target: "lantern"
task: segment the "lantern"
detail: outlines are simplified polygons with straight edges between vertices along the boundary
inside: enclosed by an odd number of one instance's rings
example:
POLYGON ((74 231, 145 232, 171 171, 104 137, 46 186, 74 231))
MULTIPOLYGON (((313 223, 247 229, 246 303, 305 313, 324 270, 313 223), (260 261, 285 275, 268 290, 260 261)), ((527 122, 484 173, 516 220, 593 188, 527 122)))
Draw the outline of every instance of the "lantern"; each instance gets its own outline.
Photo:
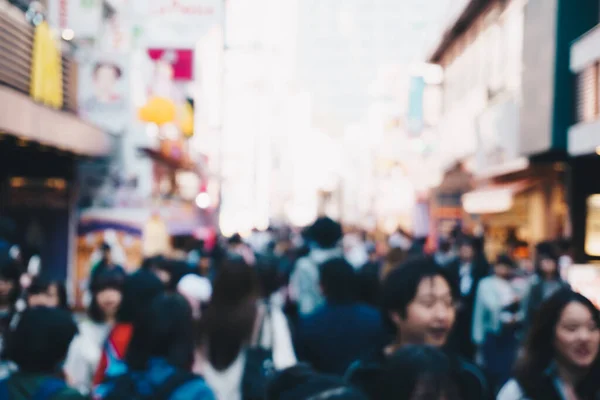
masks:
POLYGON ((177 116, 176 106, 172 100, 162 97, 151 97, 146 105, 139 109, 138 114, 139 120, 150 123, 154 123, 160 126, 175 121, 177 116))

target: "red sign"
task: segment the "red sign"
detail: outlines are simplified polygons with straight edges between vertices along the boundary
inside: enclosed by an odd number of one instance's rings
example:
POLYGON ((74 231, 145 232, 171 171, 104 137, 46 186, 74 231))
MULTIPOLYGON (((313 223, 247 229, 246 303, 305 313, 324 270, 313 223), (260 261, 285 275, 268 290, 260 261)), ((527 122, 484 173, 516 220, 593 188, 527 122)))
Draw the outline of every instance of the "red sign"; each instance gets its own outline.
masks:
POLYGON ((157 49, 148 49, 148 53, 151 59, 156 61, 162 59, 171 64, 173 71, 173 79, 177 81, 189 81, 193 79, 193 59, 194 53, 192 49, 157 49))

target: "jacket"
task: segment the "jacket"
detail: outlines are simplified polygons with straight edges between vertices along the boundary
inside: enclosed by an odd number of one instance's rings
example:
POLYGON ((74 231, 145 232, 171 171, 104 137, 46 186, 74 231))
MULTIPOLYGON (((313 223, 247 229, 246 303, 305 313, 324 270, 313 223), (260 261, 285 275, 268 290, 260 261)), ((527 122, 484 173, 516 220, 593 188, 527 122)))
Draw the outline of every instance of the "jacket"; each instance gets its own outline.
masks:
POLYGON ((298 325, 295 340, 296 352, 300 360, 308 362, 319 372, 339 375, 343 375, 352 362, 365 355, 363 351, 372 347, 385 344, 385 332, 380 313, 375 309, 365 305, 357 304, 333 304, 327 303, 310 316, 303 318, 298 325))
POLYGON ((331 259, 338 257, 342 257, 343 254, 340 248, 326 249, 315 248, 306 256, 298 260, 290 279, 290 295, 294 301, 298 303, 298 311, 300 315, 309 315, 319 307, 324 301, 319 282, 319 266, 331 259))
MULTIPOLYGON (((10 400, 30 400, 40 389, 43 383, 48 379, 56 379, 56 377, 42 374, 30 374, 15 372, 6 381, 10 400)), ((50 400, 83 400, 88 398, 72 388, 66 386, 50 398, 50 400)))
MULTIPOLYGON (((127 372, 135 383, 140 393, 144 393, 149 388, 154 388, 151 393, 155 393, 174 373, 181 372, 174 367, 168 364, 167 361, 161 358, 154 358, 149 361, 147 369, 144 371, 127 372)), ((197 376, 196 378, 188 380, 172 392, 167 400, 215 400, 214 396, 211 390, 201 377, 197 376)), ((102 392, 95 393, 95 398, 103 399, 114 389, 113 382, 103 385, 102 392)))

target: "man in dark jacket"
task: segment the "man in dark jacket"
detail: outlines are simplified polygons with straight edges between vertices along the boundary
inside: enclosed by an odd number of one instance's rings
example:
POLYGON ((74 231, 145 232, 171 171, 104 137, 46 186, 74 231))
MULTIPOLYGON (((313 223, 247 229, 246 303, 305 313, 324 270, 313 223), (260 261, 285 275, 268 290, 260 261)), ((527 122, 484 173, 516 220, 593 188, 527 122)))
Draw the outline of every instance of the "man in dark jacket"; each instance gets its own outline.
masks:
POLYGON ((380 314, 376 309, 357 303, 357 279, 353 268, 345 259, 335 258, 324 263, 320 268, 320 284, 325 297, 325 304, 308 317, 303 317, 298 324, 295 341, 297 354, 299 359, 310 363, 319 372, 342 376, 350 365, 354 361, 363 355, 365 350, 377 343, 383 344, 385 339, 384 330, 380 314))
POLYGON ((459 289, 459 298, 455 326, 449 341, 449 348, 470 361, 474 360, 476 348, 472 341, 472 326, 473 314, 476 292, 480 281, 484 278, 489 275, 490 269, 489 265, 485 259, 482 250, 477 248, 474 238, 464 237, 459 241, 459 255, 458 259, 448 266, 448 273, 452 284, 459 289))
MULTIPOLYGON (((431 258, 417 258, 406 262, 387 276, 382 289, 382 307, 387 324, 396 336, 387 346, 379 347, 369 356, 354 363, 347 372, 347 379, 371 396, 376 396, 383 369, 388 358, 401 348, 408 345, 427 345, 439 348, 445 347, 456 317, 456 302, 458 295, 446 271, 441 269, 431 258)), ((479 369, 465 360, 450 353, 451 360, 455 373, 454 380, 459 390, 460 398, 466 400, 487 400, 491 398, 486 380, 479 369)))

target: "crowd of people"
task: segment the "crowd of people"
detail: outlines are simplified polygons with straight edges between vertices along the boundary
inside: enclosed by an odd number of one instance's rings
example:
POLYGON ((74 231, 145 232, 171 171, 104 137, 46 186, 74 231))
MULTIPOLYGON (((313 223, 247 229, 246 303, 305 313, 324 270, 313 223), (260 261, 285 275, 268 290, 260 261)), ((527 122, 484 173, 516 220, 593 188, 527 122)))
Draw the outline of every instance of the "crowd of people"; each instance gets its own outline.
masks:
POLYGON ((136 271, 129 271, 113 262, 110 245, 102 245, 100 261, 91 268, 87 312, 85 317, 70 310, 64 284, 22 266, 22 260, 11 256, 0 257, 0 332, 2 340, 0 399, 73 400, 78 399, 317 400, 321 399, 430 400, 600 400, 600 313, 586 297, 573 291, 563 279, 564 252, 554 243, 537 244, 533 264, 514 259, 510 252, 488 261, 483 250, 483 238, 457 233, 441 243, 435 253, 427 254, 423 241, 400 231, 384 242, 370 241, 367 234, 344 234, 341 225, 325 216, 298 234, 289 229, 272 229, 244 239, 239 234, 210 246, 198 241, 189 249, 186 259, 148 258, 136 271))

